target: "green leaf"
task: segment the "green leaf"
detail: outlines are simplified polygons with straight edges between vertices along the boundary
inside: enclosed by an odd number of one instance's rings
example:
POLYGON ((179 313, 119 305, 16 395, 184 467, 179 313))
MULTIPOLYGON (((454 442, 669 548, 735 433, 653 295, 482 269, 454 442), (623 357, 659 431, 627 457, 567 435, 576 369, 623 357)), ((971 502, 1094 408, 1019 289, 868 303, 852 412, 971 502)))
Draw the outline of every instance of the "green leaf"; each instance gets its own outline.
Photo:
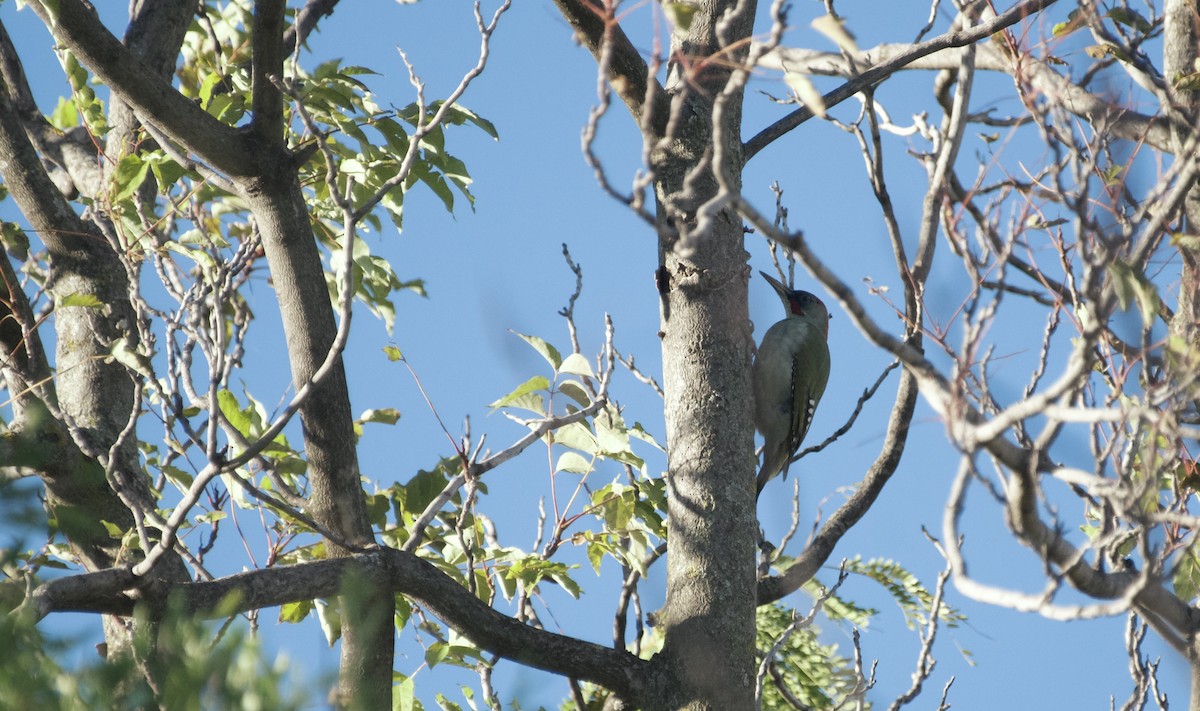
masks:
POLYGON ((1076 9, 1068 13, 1068 18, 1065 22, 1057 23, 1052 27, 1052 35, 1056 38, 1062 37, 1074 32, 1084 26, 1086 17, 1076 9))
POLYGON ((601 451, 607 455, 626 453, 631 453, 629 437, 625 431, 622 423, 618 420, 610 425, 601 418, 597 418, 595 425, 596 439, 601 451))
POLYGON ((243 410, 236 396, 230 391, 226 389, 220 389, 217 394, 218 406, 221 412, 231 425, 241 434, 249 439, 253 439, 257 435, 258 424, 252 415, 250 408, 243 410))
POLYGON ((127 340, 123 337, 114 340, 110 353, 111 358, 147 379, 153 380, 155 376, 151 361, 145 354, 129 348, 127 340))
POLYGON ((596 438, 583 422, 574 422, 559 428, 552 433, 554 443, 563 445, 572 449, 591 455, 601 454, 596 438))
POLYGON ((408 677, 404 677, 401 681, 393 686, 393 711, 415 711, 415 686, 413 680, 408 677))
POLYGON ((565 380, 557 385, 558 391, 570 398, 581 406, 585 407, 591 403, 591 398, 587 391, 582 384, 574 380, 565 380))
POLYGON ((576 452, 566 452, 560 456, 556 464, 556 471, 583 474, 590 472, 593 467, 591 462, 576 452))
POLYGON ((197 95, 200 100, 201 107, 208 110, 215 89, 219 84, 225 92, 229 89, 225 81, 225 77, 218 72, 210 72, 205 75, 200 87, 197 95))
POLYGON ((533 590, 541 580, 549 579, 554 581, 575 598, 582 592, 579 587, 569 576, 568 571, 573 567, 559 562, 549 561, 536 555, 528 555, 514 560, 506 574, 524 583, 528 589, 533 590))
POLYGON ((1146 18, 1136 11, 1126 7, 1114 7, 1107 12, 1105 16, 1116 22, 1131 27, 1142 33, 1148 33, 1153 30, 1153 26, 1146 18))
POLYGON ((410 520, 421 513, 446 486, 447 477, 458 473, 457 469, 460 464, 457 457, 444 459, 431 471, 421 470, 403 486, 395 488, 394 498, 398 509, 398 517, 410 520))
POLYGON ((933 595, 913 574, 894 561, 883 559, 874 559, 863 562, 858 556, 847 562, 847 569, 854 573, 863 575, 882 585, 893 598, 903 613, 908 627, 914 629, 923 622, 929 614, 934 613, 949 627, 957 627, 960 622, 966 619, 964 615, 943 602, 937 611, 931 611, 933 595))
POLYGON ((1127 310, 1130 304, 1136 300, 1144 322, 1148 327, 1158 312, 1160 304, 1156 288, 1140 270, 1136 270, 1129 264, 1120 260, 1114 260, 1106 265, 1112 286, 1122 309, 1127 310))
POLYGON ((1125 167, 1121 165, 1115 164, 1109 166, 1101 172, 1101 176, 1106 186, 1113 187, 1119 184, 1125 172, 1125 167))
MULTIPOLYGON (((447 111, 447 118, 452 124, 459 125, 469 122, 482 130, 494 139, 499 140, 498 132, 494 124, 468 109, 460 104, 455 104, 447 111)), ((442 102, 438 101, 431 108, 435 111, 439 108, 442 102)))
POLYGON ((513 331, 513 333, 524 340, 549 362, 556 372, 561 365, 563 361, 562 357, 556 348, 544 340, 536 336, 526 335, 513 331))
POLYGON ((10 256, 19 261, 25 261, 28 257, 30 243, 27 235, 21 227, 15 223, 9 222, 0 222, 0 241, 4 246, 5 250, 10 256))
POLYGON ((493 402, 488 406, 494 409, 505 407, 514 406, 533 411, 538 414, 545 414, 545 409, 540 396, 533 398, 527 396, 540 391, 547 391, 550 386, 549 380, 542 376, 534 376, 520 385, 507 395, 493 402))
POLYGON ((163 245, 164 249, 184 256, 194 261, 197 265, 201 273, 207 280, 217 273, 217 264, 212 255, 203 249, 192 248, 175 241, 170 241, 163 245))
POLYGON ((286 603, 281 606, 279 616, 279 621, 287 623, 298 623, 305 619, 314 609, 314 603, 310 600, 303 600, 295 602, 286 603))
POLYGON ((648 433, 640 422, 635 422, 634 425, 626 430, 628 435, 634 438, 647 443, 660 451, 665 451, 665 448, 656 441, 653 436, 648 433))
POLYGON ((59 97, 58 102, 51 114, 47 117, 52 126, 62 131, 75 127, 79 125, 79 114, 73 99, 63 97, 59 97))
POLYGON ((434 667, 445 659, 450 652, 450 646, 441 642, 436 642, 426 649, 425 656, 426 663, 430 668, 434 667))
POLYGON ((550 577, 569 594, 575 599, 579 599, 583 589, 566 573, 566 565, 561 570, 551 573, 550 577))
POLYGON ((1191 251, 1200 250, 1200 235, 1180 232, 1172 232, 1170 235, 1170 244, 1174 247, 1191 251))
POLYGON ((409 135, 402 126, 392 118, 384 118, 370 123, 384 137, 389 149, 397 156, 402 156, 407 152, 409 144, 409 135))
POLYGON ((129 154, 122 157, 119 161, 113 175, 113 181, 115 189, 111 196, 111 200, 115 203, 125 200, 132 196, 142 184, 148 175, 150 166, 142 160, 138 154, 129 154))
POLYGON ((341 636, 341 622, 340 613, 336 604, 330 604, 324 601, 317 601, 316 608, 319 622, 328 644, 332 647, 341 636))
POLYGON ((586 377, 595 377, 587 358, 578 353, 570 353, 562 362, 556 370, 560 374, 571 374, 586 377))
POLYGON ((226 519, 227 515, 223 510, 218 510, 214 511, 209 511, 196 515, 193 519, 194 523, 199 524, 206 524, 226 519))
POLYGON ((62 297, 59 301, 59 307, 71 307, 100 308, 104 305, 95 295, 75 292, 62 297))
POLYGON ((666 2, 662 4, 664 12, 671 23, 680 30, 687 31, 690 27, 698 6, 690 4, 686 2, 666 2))
MULTIPOLYGON (((156 179, 160 186, 171 186, 178 182, 188 171, 174 160, 161 151, 144 154, 143 158, 151 168, 156 179)), ((225 247, 230 246, 221 237, 219 232, 214 235, 208 235, 210 243, 225 242, 219 246, 225 247)))
MULTIPOLYGON (((821 645, 818 637, 819 631, 811 624, 790 635, 778 651, 777 664, 779 681, 803 707, 826 709, 854 706, 844 700, 860 687, 853 662, 838 653, 836 645, 821 645)), ((774 604, 760 606, 756 612, 756 645, 760 651, 773 647, 783 633, 795 620, 795 612, 774 604)), ((794 704, 783 697, 774 683, 763 685, 763 709, 794 708, 794 704)))
POLYGON ((1173 588, 1177 597, 1186 602, 1190 602, 1200 595, 1200 559, 1197 555, 1196 549, 1193 544, 1187 548, 1178 563, 1172 582, 1173 588))
POLYGON ((393 425, 400 419, 401 414, 396 408, 383 408, 379 409, 368 409, 359 417, 358 422, 363 423, 372 422, 393 425))
POLYGON ((601 571, 601 565, 604 557, 610 550, 609 546, 600 541, 592 541, 587 545, 586 550, 588 559, 592 566, 595 573, 599 575, 601 571))
POLYGON ((429 169, 428 167, 418 164, 413 167, 413 174, 423 183, 427 185, 430 189, 442 202, 447 212, 453 213, 454 203, 454 195, 442 174, 429 169))
POLYGON ((635 493, 632 489, 615 484, 601 488, 592 494, 592 503, 600 507, 606 527, 612 531, 622 531, 627 530, 634 514, 635 493))

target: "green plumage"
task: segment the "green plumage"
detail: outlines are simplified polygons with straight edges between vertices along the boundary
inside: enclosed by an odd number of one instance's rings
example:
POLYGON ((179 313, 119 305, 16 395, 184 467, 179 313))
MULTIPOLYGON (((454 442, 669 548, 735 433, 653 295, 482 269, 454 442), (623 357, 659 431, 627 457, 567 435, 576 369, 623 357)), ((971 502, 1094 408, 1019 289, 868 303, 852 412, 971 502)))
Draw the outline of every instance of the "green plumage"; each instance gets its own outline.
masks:
POLYGON ((753 384, 755 399, 755 426, 764 438, 763 462, 756 479, 759 493, 771 478, 781 472, 786 475, 790 458, 800 448, 827 384, 830 368, 830 358, 827 341, 829 313, 820 299, 808 292, 788 289, 767 274, 759 272, 777 291, 788 315, 768 329, 759 346, 753 369, 753 384))

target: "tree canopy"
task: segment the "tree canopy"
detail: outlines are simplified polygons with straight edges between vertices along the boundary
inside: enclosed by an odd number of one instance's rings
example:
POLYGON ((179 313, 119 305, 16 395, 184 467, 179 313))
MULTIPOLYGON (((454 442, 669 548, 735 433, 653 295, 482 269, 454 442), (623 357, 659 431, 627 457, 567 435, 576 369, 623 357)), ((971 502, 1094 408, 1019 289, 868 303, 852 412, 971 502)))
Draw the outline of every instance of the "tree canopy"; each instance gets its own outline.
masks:
MULTIPOLYGON (((0 169, 4 198, 0 461, 5 527, 2 639, 19 652, 0 678, 0 700, 33 707, 303 706, 327 688, 296 690, 257 640, 304 655, 278 628, 318 626, 340 657, 330 703, 351 708, 523 705, 518 667, 545 670, 567 680, 551 694, 568 708, 823 708, 952 703, 972 646, 961 642, 962 623, 1038 614, 1040 635, 1069 639, 1061 620, 1118 619, 1097 636, 1128 679, 1054 679, 1057 686, 1135 708, 1168 706, 1188 683, 1200 709, 1193 504, 1196 425, 1197 18, 1194 3, 935 2, 900 8, 827 0, 822 8, 716 0, 643 4, 566 0, 532 10, 507 3, 355 9, 327 0, 140 3, 124 15, 77 0, 39 0, 0 8, 0 169), (831 310, 831 383, 800 459, 755 502, 749 377, 756 337, 781 315, 757 268, 819 294, 831 310), (73 666, 52 631, 67 611, 98 616, 104 631, 101 659, 73 666), (902 646, 862 633, 882 618, 911 629, 902 646), (449 220, 487 226, 471 239, 439 235, 449 220), (492 195, 511 196, 503 212, 484 207, 492 195), (499 154, 512 132, 523 152, 499 154)), ((1003 650, 1014 666, 971 670, 1005 685, 1034 647, 1003 650)))

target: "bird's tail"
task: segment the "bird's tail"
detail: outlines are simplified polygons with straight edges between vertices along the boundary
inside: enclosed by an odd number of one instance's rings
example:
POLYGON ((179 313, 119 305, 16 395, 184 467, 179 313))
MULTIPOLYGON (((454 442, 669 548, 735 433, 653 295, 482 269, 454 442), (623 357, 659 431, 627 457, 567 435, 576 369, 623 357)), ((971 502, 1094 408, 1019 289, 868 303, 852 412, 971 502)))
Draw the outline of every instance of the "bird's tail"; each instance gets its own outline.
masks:
POLYGON ((761 495, 762 490, 769 481, 782 471, 785 477, 789 463, 790 457, 786 452, 781 456, 770 457, 765 450, 764 455, 763 463, 757 475, 756 481, 757 487, 757 496, 761 495))

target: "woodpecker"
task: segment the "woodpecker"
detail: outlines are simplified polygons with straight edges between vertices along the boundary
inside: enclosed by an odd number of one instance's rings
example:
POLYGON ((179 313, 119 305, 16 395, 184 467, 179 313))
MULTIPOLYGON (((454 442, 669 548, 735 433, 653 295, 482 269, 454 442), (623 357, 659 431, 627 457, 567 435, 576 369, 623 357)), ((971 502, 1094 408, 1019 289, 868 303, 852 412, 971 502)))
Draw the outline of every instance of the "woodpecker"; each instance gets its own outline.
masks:
POLYGON ((812 293, 789 289, 766 273, 759 271, 779 295, 787 316, 769 328, 761 341, 752 370, 755 405, 755 427, 764 437, 763 462, 756 479, 759 493, 770 479, 781 472, 786 476, 791 457, 800 447, 826 386, 830 370, 830 358, 827 339, 830 316, 824 303, 812 293))

